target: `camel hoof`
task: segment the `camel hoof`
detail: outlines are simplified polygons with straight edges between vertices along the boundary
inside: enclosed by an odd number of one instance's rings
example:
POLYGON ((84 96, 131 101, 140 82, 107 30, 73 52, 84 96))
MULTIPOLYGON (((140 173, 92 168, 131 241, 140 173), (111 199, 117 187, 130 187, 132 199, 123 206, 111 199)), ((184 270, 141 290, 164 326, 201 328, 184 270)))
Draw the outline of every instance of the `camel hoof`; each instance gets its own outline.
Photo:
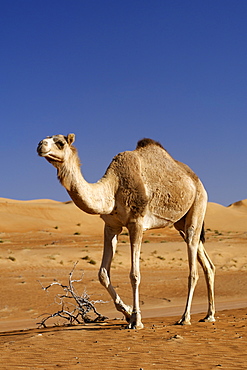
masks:
POLYGON ((130 324, 126 326, 126 329, 129 329, 140 330, 144 328, 144 325, 141 323, 135 324, 137 323, 128 323, 130 324))
POLYGON ((182 325, 180 326, 187 325, 191 325, 191 322, 190 321, 181 319, 182 320, 177 321, 175 325, 182 325))
POLYGON ((143 328, 144 326, 141 321, 141 316, 140 312, 136 312, 132 313, 130 320, 129 319, 127 328, 130 329, 136 329, 138 330, 143 328))
POLYGON ((201 322, 215 322, 216 321, 214 317, 215 316, 206 316, 206 317, 198 321, 201 322))

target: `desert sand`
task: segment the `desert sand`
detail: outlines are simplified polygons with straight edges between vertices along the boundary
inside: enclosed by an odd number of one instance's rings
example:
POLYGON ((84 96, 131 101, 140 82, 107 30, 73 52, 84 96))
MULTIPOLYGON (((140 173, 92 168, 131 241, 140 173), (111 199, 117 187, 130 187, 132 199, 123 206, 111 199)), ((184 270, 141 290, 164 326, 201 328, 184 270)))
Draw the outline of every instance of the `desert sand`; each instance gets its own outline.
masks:
MULTIPOLYGON (((1 289, 0 312, 0 369, 136 369, 247 369, 247 199, 226 207, 209 202, 205 221, 206 233, 206 249, 216 267, 216 323, 198 322, 206 315, 207 305, 206 288, 202 271, 195 293, 192 308, 192 326, 174 325, 183 313, 186 298, 188 269, 185 243, 173 228, 148 231, 144 234, 141 259, 141 272, 142 276, 140 295, 144 330, 125 330, 125 321, 115 309, 110 297, 98 281, 97 275, 102 253, 103 221, 97 216, 88 215, 76 208, 72 202, 63 203, 47 200, 20 201, 0 198, 0 241, 1 289), (97 310, 110 319, 100 323, 93 323, 68 327, 57 319, 45 328, 39 328, 38 324, 45 315, 55 312, 58 308, 55 302, 56 288, 45 292, 41 287, 55 281, 67 283, 69 274, 78 260, 74 276, 79 279, 83 273, 82 281, 75 286, 80 294, 86 290, 92 300, 101 300, 105 302, 96 304, 97 310)), ((125 229, 119 239, 118 249, 112 265, 112 281, 122 299, 131 305, 131 291, 129 279, 130 258, 128 237, 125 229)))

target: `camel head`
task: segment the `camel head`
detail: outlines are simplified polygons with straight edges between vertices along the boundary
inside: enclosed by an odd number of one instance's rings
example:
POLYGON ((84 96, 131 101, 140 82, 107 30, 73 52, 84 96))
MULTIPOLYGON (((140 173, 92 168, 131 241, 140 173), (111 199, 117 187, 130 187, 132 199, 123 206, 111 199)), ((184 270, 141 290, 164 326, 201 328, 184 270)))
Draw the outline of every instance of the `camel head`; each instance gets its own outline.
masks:
POLYGON ((75 148, 71 146, 75 140, 75 135, 73 134, 69 134, 68 136, 60 135, 55 135, 51 137, 47 137, 38 143, 37 151, 39 155, 40 156, 45 158, 56 167, 61 163, 62 163, 67 160, 70 156, 71 151, 75 150, 75 148))

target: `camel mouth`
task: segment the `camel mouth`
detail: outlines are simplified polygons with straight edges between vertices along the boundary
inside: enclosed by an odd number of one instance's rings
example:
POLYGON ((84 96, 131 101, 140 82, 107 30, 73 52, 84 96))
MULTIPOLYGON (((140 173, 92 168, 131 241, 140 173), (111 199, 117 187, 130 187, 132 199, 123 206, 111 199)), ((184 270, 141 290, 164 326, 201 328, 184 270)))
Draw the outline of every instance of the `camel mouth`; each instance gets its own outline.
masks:
POLYGON ((37 151, 38 155, 42 157, 45 157, 49 155, 50 150, 44 150, 42 147, 38 146, 37 151))
POLYGON ((50 150, 45 150, 41 147, 38 147, 37 150, 38 155, 41 157, 49 158, 54 160, 58 160, 59 161, 60 159, 56 157, 56 156, 51 153, 50 154, 50 150))
POLYGON ((62 159, 56 156, 51 153, 49 152, 51 151, 42 151, 38 150, 38 154, 40 157, 44 157, 45 158, 49 161, 50 160, 58 162, 62 162, 62 159))
POLYGON ((40 150, 37 150, 39 156, 43 157, 47 156, 49 152, 45 152, 40 150))

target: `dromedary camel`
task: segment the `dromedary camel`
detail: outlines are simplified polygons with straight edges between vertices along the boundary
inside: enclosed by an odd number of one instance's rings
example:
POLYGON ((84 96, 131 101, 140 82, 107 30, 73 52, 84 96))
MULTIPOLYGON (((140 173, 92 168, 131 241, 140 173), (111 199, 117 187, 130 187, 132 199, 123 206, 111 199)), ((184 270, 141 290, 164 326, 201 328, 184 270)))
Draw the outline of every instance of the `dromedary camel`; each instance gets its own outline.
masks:
POLYGON ((143 232, 145 230, 173 225, 180 233, 187 245, 189 266, 188 291, 187 301, 184 313, 178 324, 190 324, 190 312, 193 294, 198 279, 197 258, 204 271, 208 292, 208 312, 203 321, 215 321, 214 316, 215 311, 214 302, 214 267, 203 246, 204 238, 204 231, 203 224, 207 202, 207 194, 201 182, 191 169, 186 165, 173 159, 159 143, 149 139, 144 139, 139 141, 135 150, 123 152, 114 157, 105 174, 97 183, 89 183, 83 178, 80 168, 80 163, 77 151, 73 145, 75 138, 74 133, 67 136, 57 135, 46 138, 39 143, 37 150, 39 155, 46 158, 57 170, 58 178, 76 205, 85 212, 92 214, 99 214, 105 223, 104 236, 104 250, 99 275, 100 282, 108 291, 113 300, 117 310, 125 315, 129 328, 142 328, 139 300, 140 268, 140 254, 143 232), (110 278, 110 270, 112 259, 116 250, 118 237, 124 225, 128 229, 131 247, 131 265, 130 278, 133 291, 133 307, 126 305, 121 299, 112 286, 110 278))

